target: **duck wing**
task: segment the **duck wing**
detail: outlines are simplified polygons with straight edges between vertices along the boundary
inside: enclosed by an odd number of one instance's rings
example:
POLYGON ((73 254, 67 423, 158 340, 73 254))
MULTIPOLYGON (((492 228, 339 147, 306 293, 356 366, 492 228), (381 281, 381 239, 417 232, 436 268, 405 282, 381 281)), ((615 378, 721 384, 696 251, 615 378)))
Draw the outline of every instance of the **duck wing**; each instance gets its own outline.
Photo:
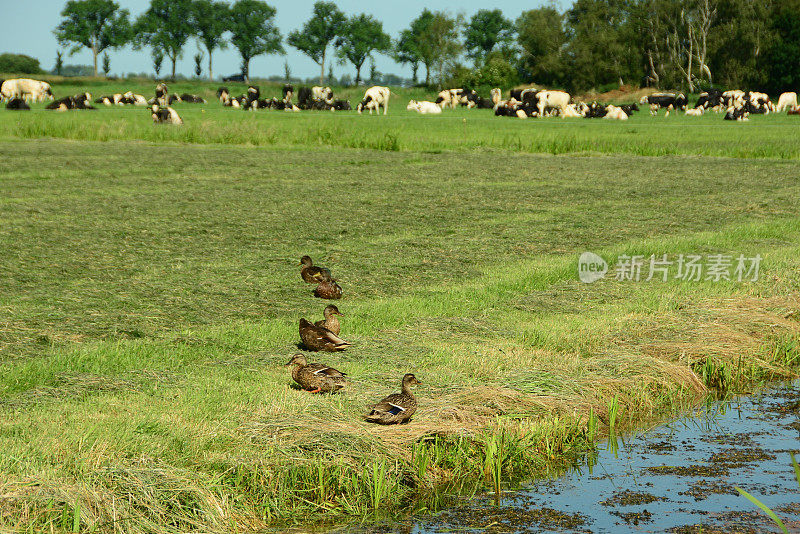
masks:
POLYGON ((320 363, 313 363, 306 366, 306 368, 313 372, 315 375, 331 377, 342 377, 347 376, 346 373, 343 373, 333 368, 320 363))

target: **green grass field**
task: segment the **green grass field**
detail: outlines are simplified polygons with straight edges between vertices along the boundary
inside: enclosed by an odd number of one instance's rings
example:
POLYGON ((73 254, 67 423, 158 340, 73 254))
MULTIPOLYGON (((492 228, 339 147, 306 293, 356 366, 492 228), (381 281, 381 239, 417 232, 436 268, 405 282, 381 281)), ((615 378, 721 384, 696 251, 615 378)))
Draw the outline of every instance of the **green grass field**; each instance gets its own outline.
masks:
POLYGON ((498 468, 504 481, 557 472, 609 431, 609 410, 618 409, 616 432, 659 421, 713 394, 752 389, 765 381, 794 376, 800 364, 800 170, 796 127, 788 116, 758 117, 746 124, 724 124, 720 117, 636 117, 629 122, 495 119, 489 112, 458 111, 435 118, 407 114, 403 96, 393 100, 388 118, 328 113, 246 112, 179 105, 186 127, 157 127, 142 109, 102 109, 95 112, 13 114, 0 110, 0 505, 0 530, 47 532, 251 532, 270 525, 371 517, 436 506, 440 493, 480 489, 498 468), (344 288, 342 336, 354 345, 343 353, 312 355, 348 373, 352 382, 342 394, 318 397, 295 389, 284 365, 297 349, 299 317, 318 320, 325 305, 299 277, 299 257, 306 254, 332 270, 344 288), (586 250, 612 261, 619 255, 740 254, 764 257, 757 282, 603 281, 585 285, 577 279, 577 257, 586 250), (404 372, 417 374, 420 409, 408 426, 375 428, 361 419, 369 404, 396 390, 404 372))

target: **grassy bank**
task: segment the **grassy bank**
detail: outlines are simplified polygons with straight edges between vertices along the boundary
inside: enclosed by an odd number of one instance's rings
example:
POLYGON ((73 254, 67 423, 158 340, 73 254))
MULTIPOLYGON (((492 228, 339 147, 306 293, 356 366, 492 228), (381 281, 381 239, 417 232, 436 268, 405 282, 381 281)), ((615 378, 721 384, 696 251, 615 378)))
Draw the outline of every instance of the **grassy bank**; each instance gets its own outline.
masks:
POLYGON ((660 418, 704 397, 711 387, 741 391, 766 380, 790 376, 798 366, 800 167, 787 161, 664 157, 564 157, 518 154, 305 150, 50 140, 0 142, 0 273, 0 527, 15 530, 162 532, 255 530, 278 521, 392 513, 409 505, 435 506, 437 489, 454 484, 467 491, 499 471, 501 480, 551 472, 565 465, 607 431, 613 410, 618 431, 660 418), (354 344, 347 352, 313 357, 348 372, 352 383, 344 394, 324 398, 295 390, 283 365, 296 350, 298 318, 320 318, 323 305, 300 280, 297 261, 305 253, 332 269, 344 287, 342 336, 354 344), (578 282, 576 257, 587 249, 612 261, 618 254, 761 254, 764 258, 758 282, 578 282), (399 387, 399 377, 410 370, 425 383, 417 389, 421 408, 408 426, 381 428, 361 421, 367 405, 399 387))
MULTIPOLYGON (((700 118, 680 115, 652 117, 646 112, 636 114, 627 122, 578 119, 523 120, 495 117, 491 110, 446 110, 441 116, 422 116, 404 109, 409 99, 435 99, 435 93, 421 89, 393 89, 389 117, 360 116, 353 112, 313 112, 291 113, 272 111, 246 112, 223 107, 215 98, 216 84, 185 82, 171 85, 171 91, 198 93, 210 100, 207 105, 175 104, 185 123, 181 128, 154 127, 147 111, 141 108, 102 108, 97 111, 58 113, 43 110, 44 104, 36 105, 32 113, 0 112, 0 139, 60 138, 83 141, 138 140, 161 143, 217 144, 311 149, 328 148, 352 148, 388 151, 465 151, 487 149, 526 153, 575 154, 623 154, 653 156, 676 155, 700 155, 724 157, 797 159, 800 155, 800 142, 795 134, 798 118, 779 114, 752 117, 749 123, 730 123, 714 112, 700 118)), ((148 84, 129 86, 102 81, 97 86, 83 82, 72 85, 55 85, 54 92, 59 96, 90 90, 95 96, 130 89, 151 95, 154 89, 148 84)), ((363 97, 363 88, 337 89, 337 95, 355 104, 363 97)), ((263 96, 280 96, 280 85, 262 85, 263 96)), ((230 85, 234 94, 245 90, 245 85, 230 85)))

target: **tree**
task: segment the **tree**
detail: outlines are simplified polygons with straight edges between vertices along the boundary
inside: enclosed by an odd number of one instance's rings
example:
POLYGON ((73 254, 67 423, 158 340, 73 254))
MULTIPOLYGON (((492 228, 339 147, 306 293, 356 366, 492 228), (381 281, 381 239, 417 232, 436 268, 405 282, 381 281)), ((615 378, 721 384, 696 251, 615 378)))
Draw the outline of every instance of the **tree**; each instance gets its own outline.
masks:
POLYGON ((110 58, 107 53, 104 53, 102 57, 102 66, 104 74, 106 78, 109 76, 110 70, 110 58))
POLYGON ((54 32, 60 45, 65 46, 70 43, 75 44, 70 50, 70 56, 85 47, 91 49, 93 56, 94 76, 98 76, 97 63, 98 55, 107 49, 123 46, 131 39, 131 28, 128 10, 120 9, 118 4, 112 0, 69 0, 61 13, 63 19, 54 32))
POLYGON ((55 74, 60 76, 62 74, 63 66, 63 53, 60 49, 59 51, 58 49, 55 62, 55 66, 54 68, 55 74))
POLYGON ((476 64, 484 61, 497 45, 502 49, 508 50, 513 43, 515 29, 513 23, 504 17, 500 9, 489 10, 482 9, 475 13, 464 29, 465 46, 468 56, 474 60, 476 64))
POLYGON ((631 77, 638 77, 636 73, 640 72, 636 65, 638 57, 626 34, 628 13, 627 8, 628 0, 576 0, 572 7, 566 14, 566 25, 568 40, 564 53, 567 73, 565 79, 573 90, 600 88, 605 85, 617 84, 631 77))
POLYGON ((227 30, 230 13, 230 8, 226 3, 209 0, 194 0, 191 21, 194 33, 203 44, 208 52, 208 75, 209 81, 213 80, 212 54, 215 49, 225 50, 228 42, 221 37, 227 30))
POLYGON ((787 0, 775 3, 770 17, 771 29, 776 33, 769 50, 763 56, 769 60, 764 60, 764 67, 769 74, 769 90, 775 94, 790 90, 795 90, 800 84, 800 64, 797 60, 800 55, 800 0, 787 0))
POLYGON ((152 52, 153 67, 156 77, 159 77, 160 72, 164 58, 164 54, 159 50, 161 49, 154 48, 152 52))
POLYGON ((157 49, 161 52, 172 61, 171 79, 175 78, 177 61, 182 55, 183 48, 189 38, 194 32, 189 15, 192 9, 192 0, 151 0, 151 4, 147 11, 140 16, 135 25, 136 36, 135 43, 136 48, 140 48, 144 45, 148 45, 157 49))
POLYGON ((349 61, 356 69, 356 75, 355 84, 358 85, 360 81, 360 71, 365 61, 374 51, 383 52, 390 50, 391 46, 391 39, 383 30, 382 23, 371 16, 363 13, 348 19, 342 27, 340 36, 336 40, 337 53, 342 63, 349 61))
POLYGON ((567 41, 567 36, 564 29, 564 17, 553 7, 543 7, 523 12, 515 22, 518 42, 521 49, 520 60, 520 65, 523 76, 528 81, 551 86, 563 84, 563 65, 562 50, 567 41))
POLYGON ((421 59, 417 47, 417 43, 414 35, 410 29, 406 29, 401 31, 400 35, 393 48, 393 52, 392 56, 395 61, 401 64, 410 64, 412 71, 412 80, 413 84, 417 85, 417 73, 421 59))
POLYGON ((199 78, 202 72, 202 64, 203 56, 202 52, 198 52, 198 53, 194 55, 195 69, 194 67, 195 75, 199 78))
POLYGON ((411 23, 410 30, 414 43, 413 50, 425 66, 426 70, 426 85, 430 85, 431 71, 439 72, 439 81, 442 81, 448 62, 457 57, 460 52, 460 44, 458 40, 458 30, 461 23, 460 19, 451 17, 443 12, 434 12, 424 9, 422 13, 411 23))
POLYGON ((42 73, 39 60, 35 58, 21 54, 4 53, 0 55, 0 72, 7 73, 30 74, 38 74, 42 73))
POLYGON ((320 66, 320 77, 319 82, 322 86, 325 70, 325 65, 328 47, 340 33, 343 26, 347 19, 333 2, 318 1, 314 4, 312 18, 307 21, 301 30, 292 31, 287 38, 287 43, 307 55, 320 66))
POLYGON ((238 50, 242 60, 242 73, 249 81, 249 63, 252 58, 262 54, 285 53, 281 44, 282 38, 277 28, 274 24, 275 9, 261 0, 239 0, 231 9, 230 24, 229 28, 232 34, 231 43, 238 50))
POLYGON ((284 62, 284 69, 285 79, 287 83, 290 82, 291 76, 291 69, 287 59, 284 62))

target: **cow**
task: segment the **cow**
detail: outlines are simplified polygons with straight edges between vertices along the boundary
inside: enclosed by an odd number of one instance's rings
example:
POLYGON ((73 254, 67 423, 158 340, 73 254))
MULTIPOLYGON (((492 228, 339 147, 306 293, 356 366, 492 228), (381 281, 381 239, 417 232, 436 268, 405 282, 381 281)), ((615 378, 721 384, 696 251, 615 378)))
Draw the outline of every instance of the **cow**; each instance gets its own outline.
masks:
POLYGON ((716 89, 710 89, 700 94, 695 105, 695 109, 704 108, 702 109, 716 108, 722 104, 723 98, 723 91, 716 89))
POLYGON ((703 115, 706 108, 701 106, 702 107, 696 107, 691 109, 687 109, 685 113, 688 116, 701 116, 703 115))
POLYGON ((155 101, 154 103, 160 106, 165 106, 169 104, 168 88, 165 83, 160 83, 156 86, 155 93, 155 101))
POLYGON ((366 90, 363 100, 357 105, 357 110, 359 114, 366 108, 371 115, 374 108, 379 115, 381 106, 383 107, 383 113, 385 116, 388 112, 388 104, 391 93, 389 87, 373 86, 366 90))
POLYGON ((20 98, 34 102, 38 102, 46 100, 54 100, 50 84, 46 82, 24 78, 17 78, 3 81, 0 87, 0 93, 4 99, 20 98))
POLYGON ((21 98, 16 97, 9 100, 6 105, 6 110, 14 110, 18 111, 27 110, 29 111, 31 109, 29 105, 21 98))
POLYGON ((500 102, 502 98, 502 93, 500 89, 498 88, 493 88, 490 92, 490 97, 492 102, 495 106, 500 103, 500 102))
POLYGON ((586 114, 585 112, 584 117, 587 118, 603 118, 607 113, 607 106, 600 104, 596 102, 593 102, 587 106, 586 114))
POLYGON ((223 86, 218 88, 217 92, 216 92, 218 100, 224 105, 230 100, 230 90, 226 87, 223 86))
POLYGON ((776 109, 777 112, 781 112, 786 109, 792 109, 798 106, 797 99, 797 92, 785 92, 780 95, 776 109))
POLYGON ((128 91, 122 96, 129 102, 134 105, 141 106, 146 106, 147 102, 146 98, 142 95, 138 94, 128 91))
POLYGON ((187 103, 202 103, 202 104, 206 103, 206 100, 199 96, 186 93, 180 94, 180 101, 187 103))
POLYGON ((629 117, 633 115, 633 113, 640 110, 639 106, 634 102, 634 103, 630 104, 626 104, 619 106, 629 117))
POLYGON ((407 110, 412 110, 416 111, 421 114, 442 114, 442 108, 434 102, 426 101, 422 101, 410 100, 407 106, 407 110))
POLYGON ((532 88, 525 89, 511 89, 509 95, 510 99, 516 100, 521 102, 525 100, 525 95, 531 94, 535 97, 539 90, 532 88))
POLYGON ((679 109, 685 111, 688 101, 685 95, 678 93, 667 92, 665 93, 654 93, 650 95, 643 96, 639 103, 642 104, 650 104, 652 113, 652 106, 656 106, 656 113, 659 108, 667 108, 667 116, 672 109, 679 109))
POLYGON ((175 110, 170 107, 162 107, 157 104, 153 104, 150 111, 153 121, 157 124, 165 124, 182 125, 183 121, 175 110))
POLYGON ((88 109, 90 110, 97 109, 90 105, 92 96, 90 93, 83 93, 73 96, 65 97, 61 99, 57 100, 46 106, 46 110, 52 110, 65 111, 75 109, 88 109))
POLYGON ((732 106, 728 108, 723 120, 738 121, 749 121, 749 113, 743 107, 736 108, 732 106))
POLYGON ((291 103, 294 92, 294 87, 290 84, 284 84, 282 89, 283 99, 284 102, 291 103))
POLYGON ((311 89, 311 93, 312 99, 316 100, 320 100, 329 103, 333 102, 333 92, 330 87, 313 86, 311 89))
POLYGON ((787 112, 787 115, 800 115, 800 107, 795 107, 791 109, 790 108, 787 112))
POLYGON ((606 109, 606 113, 602 119, 619 120, 623 121, 628 120, 628 115, 619 107, 613 105, 609 105, 606 109))
POLYGON ((585 112, 582 107, 578 105, 572 104, 574 105, 569 105, 565 108, 561 114, 561 118, 576 118, 585 116, 585 112))
POLYGON ((568 93, 561 91, 552 91, 547 90, 536 93, 537 105, 539 117, 543 117, 546 109, 557 109, 562 115, 570 100, 570 96, 568 93))

